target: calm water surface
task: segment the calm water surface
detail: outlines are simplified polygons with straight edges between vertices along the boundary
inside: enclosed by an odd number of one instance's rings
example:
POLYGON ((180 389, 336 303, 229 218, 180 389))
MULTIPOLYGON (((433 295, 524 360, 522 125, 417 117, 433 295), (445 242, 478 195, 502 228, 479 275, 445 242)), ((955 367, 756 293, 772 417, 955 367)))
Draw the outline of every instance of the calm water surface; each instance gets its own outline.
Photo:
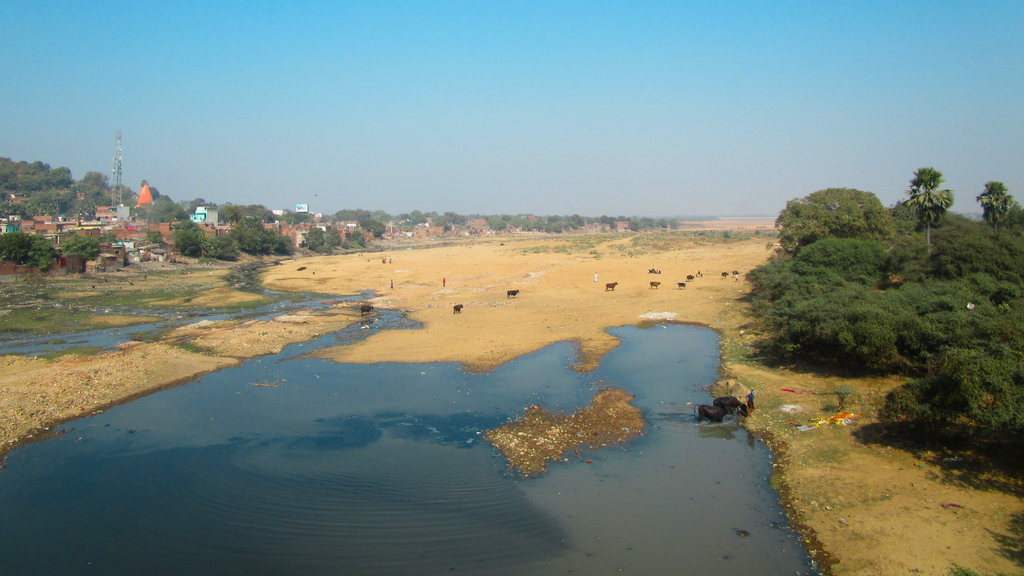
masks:
POLYGON ((569 574, 807 574, 814 570, 795 533, 787 527, 776 494, 768 487, 771 453, 728 418, 724 424, 697 424, 686 402, 710 402, 699 389, 717 378, 717 334, 687 325, 613 329, 622 342, 592 374, 581 375, 567 368, 573 356, 570 344, 556 344, 483 375, 467 374, 452 364, 339 364, 300 356, 315 347, 336 344, 376 330, 377 323, 288 348, 279 355, 257 359, 61 427, 65 435, 8 453, 8 467, 0 471, 0 551, 4 574, 569 574), (508 474, 505 460, 480 439, 482 432, 516 417, 534 403, 568 411, 585 403, 601 385, 626 387, 651 423, 648 433, 623 449, 594 451, 589 465, 577 460, 555 465, 546 476, 526 481, 508 474))

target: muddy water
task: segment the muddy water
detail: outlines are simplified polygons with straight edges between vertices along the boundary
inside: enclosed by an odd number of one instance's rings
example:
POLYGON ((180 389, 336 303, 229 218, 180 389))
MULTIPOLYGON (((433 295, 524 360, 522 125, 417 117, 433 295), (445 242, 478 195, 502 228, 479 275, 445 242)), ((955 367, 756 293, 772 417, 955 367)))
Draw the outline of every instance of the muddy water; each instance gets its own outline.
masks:
POLYGON ((0 471, 0 550, 5 574, 77 573, 218 574, 566 574, 666 574, 707 572, 719 574, 799 574, 812 572, 808 557, 784 522, 776 496, 767 485, 771 454, 733 422, 697 425, 685 402, 709 400, 699 389, 716 378, 717 335, 702 328, 669 326, 614 331, 623 341, 594 374, 580 375, 567 368, 573 354, 569 344, 554 345, 483 375, 471 375, 450 364, 340 365, 300 356, 313 347, 359 336, 353 332, 290 347, 277 356, 265 357, 61 427, 65 435, 9 453, 8 467, 0 471), (588 458, 555 465, 546 476, 526 481, 507 474, 506 464, 479 436, 534 404, 569 410, 586 403, 597 387, 609 384, 630 389, 652 424, 647 435, 622 449, 594 451, 588 458))

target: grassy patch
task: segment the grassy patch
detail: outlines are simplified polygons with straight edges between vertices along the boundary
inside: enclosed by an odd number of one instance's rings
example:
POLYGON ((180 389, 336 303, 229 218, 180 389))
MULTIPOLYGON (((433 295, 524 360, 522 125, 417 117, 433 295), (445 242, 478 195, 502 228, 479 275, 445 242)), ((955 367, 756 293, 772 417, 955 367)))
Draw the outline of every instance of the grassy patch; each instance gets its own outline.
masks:
POLYGON ((523 254, 547 253, 551 251, 551 247, 547 246, 534 246, 520 249, 519 252, 523 254))
POLYGON ((56 309, 38 308, 19 308, 10 310, 0 318, 0 331, 7 332, 24 332, 40 334, 87 330, 95 327, 89 322, 93 314, 86 312, 80 312, 56 309))

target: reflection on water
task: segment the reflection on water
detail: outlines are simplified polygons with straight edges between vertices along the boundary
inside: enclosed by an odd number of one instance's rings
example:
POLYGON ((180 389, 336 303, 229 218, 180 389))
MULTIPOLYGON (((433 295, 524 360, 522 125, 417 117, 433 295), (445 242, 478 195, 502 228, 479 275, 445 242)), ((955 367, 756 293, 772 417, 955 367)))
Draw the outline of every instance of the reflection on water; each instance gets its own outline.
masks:
MULTIPOLYGON (((567 368, 574 358, 570 344, 556 344, 486 374, 469 374, 450 364, 340 364, 299 356, 322 343, 295 344, 279 355, 255 360, 62 427, 68 434, 9 453, 9 468, 0 471, 0 549, 6 574, 72 573, 223 574, 510 574, 619 573, 665 574, 699 570, 722 574, 791 574, 811 571, 807 556, 785 524, 776 497, 767 484, 771 455, 728 418, 723 424, 696 423, 685 402, 708 402, 698 389, 717 377, 717 336, 707 329, 672 326, 656 330, 617 329, 623 345, 610 354, 595 374, 581 375, 567 368), (590 465, 578 459, 552 466, 550 474, 531 481, 509 476, 505 462, 479 437, 534 404, 569 411, 587 403, 599 381, 629 389, 651 423, 648 434, 622 449, 593 451, 590 465), (252 386, 266 380, 279 384, 277 388, 252 386)), ((343 341, 378 328, 373 324, 338 335, 343 341)))

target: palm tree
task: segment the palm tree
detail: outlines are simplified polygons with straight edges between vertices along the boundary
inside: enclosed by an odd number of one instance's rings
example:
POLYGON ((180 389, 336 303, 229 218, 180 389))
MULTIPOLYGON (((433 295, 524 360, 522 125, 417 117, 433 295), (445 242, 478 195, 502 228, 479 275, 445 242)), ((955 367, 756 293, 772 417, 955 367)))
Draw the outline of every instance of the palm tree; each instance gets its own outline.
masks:
POLYGON ((989 181, 984 186, 984 192, 977 197, 977 199, 983 208, 983 215, 985 220, 993 225, 994 233, 998 235, 997 223, 1005 217, 1014 201, 1012 196, 1007 193, 1007 188, 1003 183, 995 181, 989 181))
POLYGON ((926 235, 929 257, 931 253, 930 236, 930 226, 939 221, 946 211, 953 203, 953 195, 951 190, 937 190, 944 181, 941 172, 931 167, 917 169, 915 173, 915 178, 911 180, 911 187, 907 192, 910 197, 908 202, 915 210, 920 221, 926 224, 927 231, 926 235))

